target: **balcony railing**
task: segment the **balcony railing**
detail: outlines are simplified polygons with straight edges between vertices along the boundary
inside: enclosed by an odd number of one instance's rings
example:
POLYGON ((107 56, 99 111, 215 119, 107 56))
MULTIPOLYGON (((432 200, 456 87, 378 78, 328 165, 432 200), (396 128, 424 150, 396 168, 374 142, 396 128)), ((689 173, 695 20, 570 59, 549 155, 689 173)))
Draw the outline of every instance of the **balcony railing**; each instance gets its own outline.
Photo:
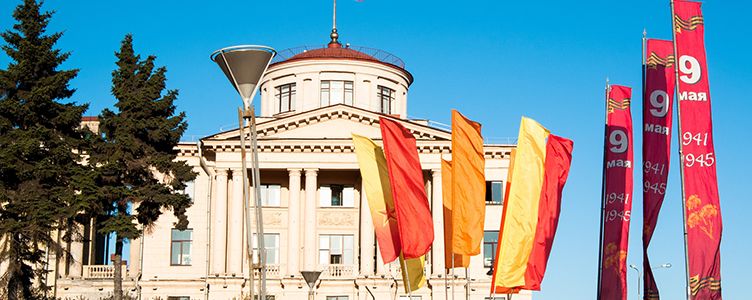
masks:
MULTIPOLYGON (((83 279, 110 279, 114 278, 114 265, 83 265, 83 279)), ((127 269, 127 265, 122 265, 121 273, 123 278, 125 278, 128 276, 127 269)))
MULTIPOLYGON (((281 278, 281 271, 280 273, 281 266, 277 264, 267 264, 266 266, 265 264, 267 278, 269 278, 276 279, 281 278)), ((259 265, 255 265, 254 268, 254 277, 256 278, 260 278, 261 274, 261 270, 259 265)))
POLYGON ((323 266, 323 270, 322 275, 323 278, 335 279, 342 278, 353 278, 357 275, 355 274, 356 266, 354 265, 343 265, 334 264, 328 265, 323 266))

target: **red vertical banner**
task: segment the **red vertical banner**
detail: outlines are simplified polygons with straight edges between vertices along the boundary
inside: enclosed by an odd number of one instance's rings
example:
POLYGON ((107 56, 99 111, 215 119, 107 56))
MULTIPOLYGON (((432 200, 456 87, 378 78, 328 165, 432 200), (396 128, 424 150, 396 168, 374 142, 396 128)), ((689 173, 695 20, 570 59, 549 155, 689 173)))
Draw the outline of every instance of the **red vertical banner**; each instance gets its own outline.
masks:
POLYGON ((701 3, 689 1, 675 1, 673 8, 673 25, 677 60, 676 69, 678 76, 679 122, 684 205, 685 223, 688 263, 688 282, 691 299, 715 300, 721 298, 720 247, 722 231, 722 223, 716 171, 716 158, 714 150, 707 63, 704 42, 704 22, 701 10, 701 3))
POLYGON ((604 156, 604 191, 602 203, 604 209, 602 213, 603 227, 600 260, 600 277, 598 299, 605 300, 627 300, 627 286, 626 282, 628 241, 631 214, 633 183, 633 151, 632 146, 633 136, 631 112, 630 108, 631 88, 623 86, 611 85, 608 91, 606 128, 604 156))
POLYGON ((412 133, 398 122, 382 117, 379 122, 382 136, 391 189, 397 218, 397 226, 399 231, 403 257, 408 259, 421 257, 429 251, 434 239, 433 224, 424 183, 422 170, 417 150, 416 141, 412 133))
POLYGON ((643 228, 642 235, 643 247, 644 299, 659 299, 659 294, 649 261, 648 254, 648 247, 652 238, 665 195, 669 169, 673 98, 675 85, 673 41, 650 39, 647 42, 644 67, 645 77, 643 93, 643 145, 642 149, 643 161, 643 228))

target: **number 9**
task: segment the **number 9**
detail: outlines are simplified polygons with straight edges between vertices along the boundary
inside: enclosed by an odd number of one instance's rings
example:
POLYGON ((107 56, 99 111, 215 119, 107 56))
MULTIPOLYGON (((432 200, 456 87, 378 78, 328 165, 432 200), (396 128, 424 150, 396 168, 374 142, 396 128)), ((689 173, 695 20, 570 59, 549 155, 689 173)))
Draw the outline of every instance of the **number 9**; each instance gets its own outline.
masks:
POLYGON ((650 103, 654 108, 650 109, 650 113, 655 117, 665 117, 668 111, 668 95, 665 91, 661 90, 656 90, 651 93, 650 98, 650 103))
POLYGON ((615 130, 611 132, 609 138, 609 142, 613 146, 609 148, 611 152, 616 153, 623 153, 627 150, 628 146, 628 141, 627 134, 622 130, 615 130))
POLYGON ((682 55, 679 60, 679 68, 683 75, 680 75, 680 79, 684 82, 688 84, 694 84, 698 82, 701 77, 701 72, 700 65, 697 59, 691 56, 687 55, 682 55))

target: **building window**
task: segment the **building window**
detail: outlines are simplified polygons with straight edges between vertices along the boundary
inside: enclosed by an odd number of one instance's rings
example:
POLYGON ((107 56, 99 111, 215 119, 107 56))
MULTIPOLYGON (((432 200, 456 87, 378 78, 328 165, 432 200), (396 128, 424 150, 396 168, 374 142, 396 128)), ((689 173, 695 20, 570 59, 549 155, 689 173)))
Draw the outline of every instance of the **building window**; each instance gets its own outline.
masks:
POLYGON ((322 265, 338 264, 353 265, 354 241, 353 235, 320 235, 319 240, 319 264, 322 265))
POLYGON ((169 296, 168 295, 167 300, 190 300, 190 297, 188 296, 169 296))
POLYGON ((504 185, 502 181, 486 181, 486 194, 485 198, 486 200, 486 204, 491 205, 501 205, 503 201, 504 185))
POLYGON ((172 229, 171 234, 171 265, 176 266, 191 266, 191 256, 192 234, 192 229, 180 230, 176 229, 172 229))
POLYGON ((276 87, 276 92, 275 99, 277 100, 279 109, 278 113, 282 113, 286 112, 293 111, 295 106, 296 88, 296 83, 291 83, 289 84, 281 85, 276 87))
POLYGON ((185 182, 185 187, 180 193, 187 195, 188 195, 192 203, 194 200, 195 186, 195 182, 196 181, 193 180, 185 182))
POLYGON ((484 231, 483 249, 484 265, 486 267, 493 267, 495 256, 497 251, 498 237, 499 231, 484 231))
POLYGON ((326 296, 326 300, 349 300, 349 296, 326 296))
POLYGON ((393 100, 395 95, 395 91, 389 88, 382 86, 378 86, 378 98, 380 102, 380 112, 384 114, 391 114, 391 108, 393 100))
MULTIPOLYGON (((264 233, 264 244, 266 259, 266 264, 275 265, 279 264, 279 234, 275 233, 264 233)), ((255 232, 252 237, 253 251, 253 263, 259 263, 258 242, 257 235, 255 232)))
POLYGON ((320 207, 354 207, 354 187, 345 185, 322 185, 320 188, 320 207))
POLYGON ((328 80, 326 81, 321 81, 320 93, 321 97, 320 96, 321 107, 330 105, 343 103, 349 105, 353 105, 353 81, 334 81, 328 80))
POLYGON ((277 184, 261 184, 260 187, 261 198, 262 206, 267 206, 280 207, 280 194, 281 186, 277 184))

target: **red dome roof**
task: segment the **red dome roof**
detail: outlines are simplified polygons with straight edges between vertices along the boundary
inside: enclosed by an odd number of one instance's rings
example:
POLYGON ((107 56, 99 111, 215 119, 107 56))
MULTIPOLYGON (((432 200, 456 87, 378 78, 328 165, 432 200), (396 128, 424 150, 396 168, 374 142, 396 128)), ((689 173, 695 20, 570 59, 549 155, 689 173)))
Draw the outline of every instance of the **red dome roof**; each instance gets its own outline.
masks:
POLYGON ((289 60, 303 59, 322 58, 343 58, 350 59, 365 60, 378 62, 380 61, 372 56, 359 51, 348 48, 334 47, 325 47, 327 48, 322 48, 310 50, 303 52, 293 56, 289 60))

